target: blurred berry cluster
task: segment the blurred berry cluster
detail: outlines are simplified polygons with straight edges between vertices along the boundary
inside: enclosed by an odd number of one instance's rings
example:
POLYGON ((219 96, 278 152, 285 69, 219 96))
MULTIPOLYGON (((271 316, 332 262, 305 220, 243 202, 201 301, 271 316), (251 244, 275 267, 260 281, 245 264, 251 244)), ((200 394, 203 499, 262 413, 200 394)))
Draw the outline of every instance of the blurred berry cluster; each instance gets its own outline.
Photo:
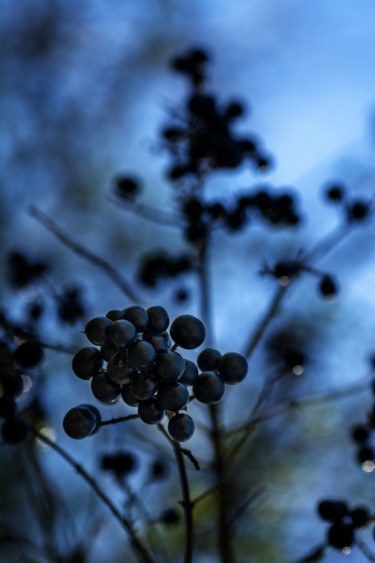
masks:
POLYGON ((38 366, 43 358, 43 349, 39 341, 31 334, 10 323, 2 312, 0 320, 0 326, 3 334, 0 343, 0 418, 5 419, 2 426, 1 432, 4 442, 14 444, 21 442, 26 436, 28 432, 28 426, 24 419, 17 413, 17 404, 16 399, 23 393, 25 378, 27 375, 32 376, 34 368, 38 366))
POLYGON ((327 544, 345 553, 350 553, 350 549, 355 542, 355 534, 357 529, 365 526, 370 522, 371 514, 369 510, 366 506, 360 506, 350 509, 345 501, 334 499, 324 499, 318 505, 318 512, 320 517, 324 520, 330 523, 327 534, 327 544))
MULTIPOLYGON (((177 347, 189 350, 198 348, 205 340, 205 328, 202 322, 192 315, 181 315, 172 322, 168 334, 169 318, 167 311, 162 306, 153 306, 146 310, 139 306, 130 306, 123 310, 112 310, 104 317, 97 317, 87 322, 84 333, 93 346, 85 347, 78 351, 71 362, 75 376, 85 380, 91 380, 91 389, 95 398, 106 404, 113 404, 121 397, 126 404, 137 408, 139 417, 145 424, 156 424, 163 419, 165 412, 169 413, 168 431, 173 440, 184 441, 190 439, 195 429, 194 421, 185 411, 191 397, 187 388, 191 386, 195 399, 205 404, 213 404, 221 400, 225 391, 225 384, 237 384, 245 378, 248 368, 247 361, 242 355, 235 353, 220 354, 217 350, 206 348, 200 353, 196 364, 175 351, 177 347)), ((101 423, 99 411, 89 405, 80 405, 68 411, 63 422, 64 429, 70 437, 78 439, 91 435, 97 431, 101 423)))
POLYGON ((360 198, 350 199, 346 192, 347 191, 344 185, 337 182, 328 184, 325 188, 325 196, 327 201, 333 204, 340 206, 342 209, 347 222, 351 223, 360 222, 368 218, 371 211, 371 201, 366 201, 360 198))

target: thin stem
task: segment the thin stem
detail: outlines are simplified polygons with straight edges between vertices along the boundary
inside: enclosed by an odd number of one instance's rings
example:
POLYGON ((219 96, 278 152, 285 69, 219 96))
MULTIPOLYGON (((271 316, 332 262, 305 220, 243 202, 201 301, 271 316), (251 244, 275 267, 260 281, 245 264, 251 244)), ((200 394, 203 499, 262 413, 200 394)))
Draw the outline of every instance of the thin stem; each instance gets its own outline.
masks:
POLYGON ((103 421, 103 419, 98 425, 99 427, 103 426, 115 424, 139 418, 139 414, 133 414, 122 417, 115 418, 103 421))
POLYGON ((186 527, 186 537, 185 550, 184 563, 191 563, 193 554, 194 531, 193 522, 193 508, 194 504, 191 499, 189 485, 187 477, 183 454, 182 450, 178 441, 172 440, 160 422, 158 426, 159 429, 171 444, 174 450, 175 455, 178 467, 179 475, 183 498, 181 503, 184 510, 186 527))
POLYGON ((322 542, 324 543, 319 544, 316 548, 307 555, 297 560, 295 563, 307 563, 317 561, 324 555, 325 550, 327 546, 327 542, 322 542))
POLYGON ((211 310, 210 287, 209 281, 208 254, 208 242, 201 244, 199 251, 198 276, 199 278, 201 304, 200 302, 201 319, 206 328, 206 340, 205 342, 206 346, 210 346, 214 341, 212 322, 211 310))
POLYGON ((181 228, 181 220, 176 219, 176 214, 169 214, 164 211, 145 204, 138 204, 131 202, 130 204, 126 204, 126 202, 113 197, 109 196, 108 201, 121 208, 127 211, 143 218, 151 222, 161 225, 165 227, 170 227, 181 228))
POLYGON ((214 447, 215 459, 215 468, 218 482, 219 504, 219 542, 221 559, 222 563, 231 563, 233 560, 231 545, 231 528, 229 518, 229 505, 228 486, 226 482, 226 468, 224 462, 224 456, 221 438, 221 431, 219 425, 219 406, 215 404, 209 406, 212 427, 211 434, 212 442, 214 447))
POLYGON ((258 326, 255 331, 250 337, 244 351, 244 355, 249 359, 254 351, 270 322, 276 314, 278 309, 285 294, 287 287, 282 286, 278 286, 273 298, 270 303, 258 326))
POLYGON ((140 561, 144 563, 153 563, 153 559, 146 548, 136 535, 130 522, 124 517, 121 514, 102 490, 94 478, 89 475, 86 470, 71 457, 68 453, 42 433, 30 426, 31 432, 41 441, 48 445, 70 464, 77 472, 90 486, 96 494, 107 506, 112 513, 128 534, 132 548, 134 549, 138 556, 140 561))
POLYGON ((118 270, 114 268, 111 264, 91 251, 87 249, 79 243, 74 240, 65 232, 51 219, 36 207, 34 206, 30 206, 30 214, 60 240, 66 246, 82 257, 102 270, 121 290, 131 301, 138 303, 141 301, 130 285, 123 277, 118 270))

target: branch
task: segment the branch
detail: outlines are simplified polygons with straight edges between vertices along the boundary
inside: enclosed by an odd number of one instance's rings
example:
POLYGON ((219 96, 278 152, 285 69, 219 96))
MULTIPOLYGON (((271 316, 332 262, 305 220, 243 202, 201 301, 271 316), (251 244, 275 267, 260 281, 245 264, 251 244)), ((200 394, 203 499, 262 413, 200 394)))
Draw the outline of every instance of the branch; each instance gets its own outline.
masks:
POLYGON ((30 214, 40 223, 52 233, 64 244, 74 252, 82 257, 102 270, 121 290, 130 300, 136 303, 141 301, 129 284, 122 276, 118 270, 114 268, 111 264, 91 251, 87 249, 79 243, 75 241, 52 220, 36 207, 32 205, 30 208, 30 214))
POLYGON ((159 429, 167 439, 172 446, 173 447, 178 467, 181 487, 183 496, 183 500, 181 504, 184 510, 186 527, 186 538, 184 563, 192 563, 193 549, 193 508, 194 504, 191 500, 190 495, 189 485, 185 468, 182 450, 178 441, 171 439, 161 423, 157 423, 159 429))
POLYGON ((138 556, 140 561, 144 563, 153 563, 153 559, 146 548, 136 535, 130 522, 124 517, 121 514, 102 490, 94 478, 89 475, 84 468, 73 459, 68 453, 42 433, 30 426, 30 430, 38 439, 46 444, 56 451, 59 455, 65 459, 89 485, 96 494, 109 509, 128 534, 132 548, 134 549, 138 556))

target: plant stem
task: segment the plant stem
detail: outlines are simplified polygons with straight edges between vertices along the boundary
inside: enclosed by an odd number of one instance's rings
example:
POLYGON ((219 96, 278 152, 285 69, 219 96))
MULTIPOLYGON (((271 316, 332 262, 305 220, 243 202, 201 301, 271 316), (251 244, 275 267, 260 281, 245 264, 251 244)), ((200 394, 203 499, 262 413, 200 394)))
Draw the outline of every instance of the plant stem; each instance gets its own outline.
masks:
POLYGON ((212 428, 211 432, 212 442, 214 447, 215 459, 215 467, 218 484, 219 506, 219 543, 221 559, 222 563, 233 563, 233 556, 231 546, 231 529, 229 515, 229 503, 228 486, 226 482, 226 467, 224 461, 224 457, 221 438, 221 434, 219 426, 219 406, 215 404, 209 406, 212 428))
POLYGON ((130 522, 125 518, 121 514, 111 501, 101 489, 95 479, 88 474, 86 470, 71 457, 68 453, 42 433, 30 426, 31 432, 40 440, 52 448, 74 468, 90 486, 96 494, 106 505, 128 534, 132 548, 134 549, 142 563, 153 563, 153 559, 146 548, 136 535, 130 522))
POLYGON ((201 302, 200 307, 201 315, 201 319, 206 328, 206 337, 205 346, 211 346, 214 340, 211 311, 210 288, 208 270, 208 242, 200 245, 199 252, 199 257, 198 270, 200 289, 200 294, 201 302))
POLYGON ((193 513, 193 508, 194 504, 191 499, 190 494, 189 484, 186 471, 183 454, 182 450, 178 441, 172 440, 160 422, 158 428, 168 440, 171 444, 174 450, 178 468, 183 498, 181 503, 183 507, 185 516, 186 532, 185 554, 184 559, 184 563, 191 563, 192 561, 194 538, 193 513))
POLYGON ((259 342, 270 322, 272 320, 276 313, 285 294, 285 292, 288 286, 278 286, 273 298, 268 307, 255 332, 251 335, 247 344, 245 348, 244 355, 249 359, 259 342))
POLYGON ((83 246, 74 240, 65 232, 51 219, 36 207, 31 205, 30 210, 30 214, 60 240, 64 244, 74 252, 84 258, 89 262, 100 268, 121 290, 132 302, 138 303, 141 301, 133 289, 116 268, 115 268, 108 262, 83 246))

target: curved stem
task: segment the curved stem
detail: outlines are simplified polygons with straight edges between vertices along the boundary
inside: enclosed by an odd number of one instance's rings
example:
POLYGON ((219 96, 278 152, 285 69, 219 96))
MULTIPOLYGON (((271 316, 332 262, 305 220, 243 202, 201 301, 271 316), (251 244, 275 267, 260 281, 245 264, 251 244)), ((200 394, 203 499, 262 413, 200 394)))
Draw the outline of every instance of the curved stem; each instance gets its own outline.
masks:
POLYGON ((185 516, 186 532, 185 554, 184 559, 184 563, 191 563, 192 561, 194 536, 193 515, 193 508, 194 504, 191 499, 189 485, 185 467, 183 453, 181 448, 179 442, 172 439, 170 437, 162 425, 159 422, 158 427, 171 444, 174 450, 175 455, 178 467, 183 499, 181 503, 183 507, 185 516))
POLYGON ((86 470, 71 457, 68 453, 42 433, 30 426, 31 431, 40 441, 45 443, 58 453, 62 457, 77 471, 90 486, 96 494, 109 509, 128 534, 132 548, 134 549, 142 563, 153 563, 153 559, 146 548, 136 535, 130 522, 125 518, 121 514, 102 490, 94 478, 89 475, 86 470))
POLYGON ((218 483, 219 505, 219 544, 222 563, 231 563, 233 559, 231 544, 231 529, 229 515, 229 503, 228 486, 226 482, 226 469, 222 445, 221 434, 219 424, 219 407, 216 405, 210 405, 210 414, 212 426, 211 436, 215 454, 215 467, 218 483))
POLYGON ((200 289, 200 294, 201 302, 200 306, 201 314, 201 319, 206 328, 206 346, 210 346, 214 341, 213 329, 212 325, 211 306, 210 292, 208 260, 208 243, 206 243, 201 245, 199 249, 199 257, 198 270, 200 289))
POLYGON ((89 250, 74 240, 65 232, 51 219, 35 206, 30 206, 30 214, 60 240, 64 244, 74 252, 84 258, 89 262, 100 268, 121 290, 130 300, 136 303, 140 302, 140 300, 128 282, 123 277, 117 269, 112 266, 113 265, 89 250))

